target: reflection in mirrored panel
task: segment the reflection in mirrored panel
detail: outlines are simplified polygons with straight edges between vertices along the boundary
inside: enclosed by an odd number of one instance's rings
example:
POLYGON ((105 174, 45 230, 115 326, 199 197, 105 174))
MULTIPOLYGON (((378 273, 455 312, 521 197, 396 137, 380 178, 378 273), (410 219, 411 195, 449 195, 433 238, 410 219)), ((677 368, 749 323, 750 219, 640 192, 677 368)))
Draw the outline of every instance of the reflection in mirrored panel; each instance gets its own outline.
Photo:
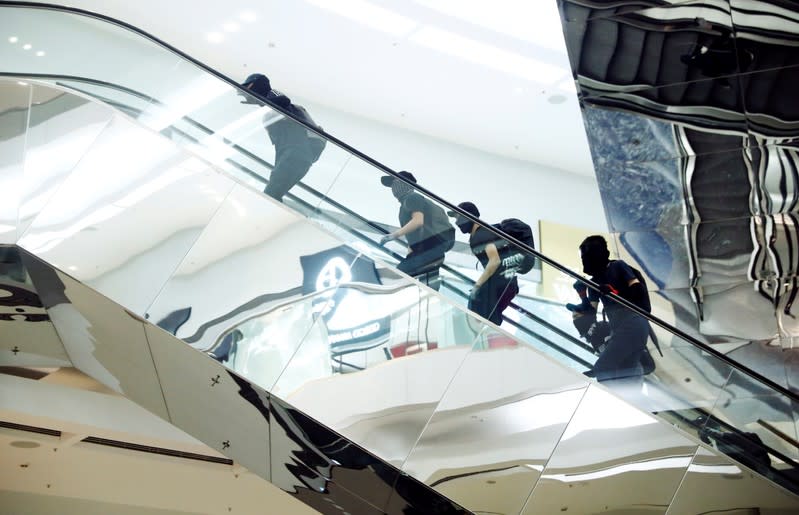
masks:
POLYGON ((24 192, 19 215, 19 229, 22 234, 59 188, 64 180, 86 153, 113 116, 113 111, 105 106, 39 83, 33 83, 32 102, 26 142, 24 192))
POLYGON ((333 483, 351 492, 381 510, 387 503, 400 470, 385 463, 313 419, 273 396, 271 396, 271 408, 274 439, 272 445, 273 469, 282 469, 277 475, 288 478, 285 473, 295 470, 293 480, 296 487, 301 487, 308 478, 296 473, 298 466, 303 467, 317 476, 316 481, 320 481, 329 491, 329 485, 333 483))
POLYGON ((650 415, 633 408, 596 386, 590 386, 546 466, 522 513, 557 513, 563 511, 578 513, 616 512, 665 513, 696 449, 696 445, 650 415))
POLYGON ((0 367, 54 367, 71 366, 68 356, 44 306, 27 268, 22 254, 18 247, 0 245, 0 367))
POLYGON ((164 419, 168 418, 164 400, 144 333, 143 321, 128 311, 70 277, 36 258, 25 255, 25 264, 51 320, 73 366, 112 390, 125 396, 164 419))
MULTIPOLYGON (((742 456, 738 460, 756 470, 772 469, 774 475, 799 473, 799 453, 794 406, 790 399, 778 395, 737 371, 734 370, 711 414, 720 422, 713 424, 707 423, 704 429, 708 437, 723 442, 731 439, 726 424, 742 431, 738 436, 742 450, 751 450, 746 457, 740 450, 731 457, 742 456)), ((762 473, 769 477, 769 470, 762 473)))
MULTIPOLYGON (((149 320, 201 350, 218 349, 226 335, 250 319, 248 331, 254 331, 259 319, 280 308, 291 309, 293 304, 304 296, 335 285, 335 280, 345 280, 356 254, 345 250, 324 260, 322 255, 310 266, 306 257, 340 248, 340 243, 300 217, 288 211, 259 193, 238 185, 221 204, 199 238, 192 246, 153 304, 147 309, 149 320), (334 281, 324 285, 325 277, 334 281)), ((271 383, 257 380, 258 384, 270 387, 271 383)), ((225 353, 220 350, 216 353, 221 359, 225 353)), ((351 280, 364 280, 358 277, 351 280)))
POLYGON ((138 313, 142 313, 188 250, 232 186, 232 181, 210 170, 205 163, 181 151, 165 139, 134 126, 117 116, 103 132, 69 177, 20 240, 20 245, 138 313))
POLYGON ((146 328, 147 338, 163 392, 170 422, 222 453, 240 463, 249 470, 263 478, 270 480, 269 429, 269 402, 268 393, 228 370, 210 357, 198 352, 164 331, 148 324, 146 328))
POLYGON ((325 373, 310 378, 306 362, 294 357, 276 383, 273 391, 329 427, 358 443, 387 461, 397 465, 402 463, 424 427, 455 372, 474 344, 489 337, 481 323, 468 317, 429 290, 408 283, 405 287, 386 290, 339 287, 337 294, 356 295, 354 305, 345 299, 338 304, 339 313, 355 316, 358 323, 343 331, 321 317, 320 324, 324 324, 323 340, 314 340, 311 332, 303 341, 296 356, 311 355, 307 348, 329 349, 333 367, 325 373), (348 402, 342 405, 330 399, 344 399, 348 402))
POLYGON ((799 498, 724 457, 711 452, 703 447, 699 447, 675 496, 667 514, 696 513, 757 513, 779 515, 787 515, 795 513, 799 510, 799 498))
POLYGON ((31 86, 21 81, 17 82, 3 81, 0 85, 0 124, 3 128, 0 138, 0 243, 15 243, 18 237, 18 213, 22 197, 23 171, 25 152, 25 138, 30 104, 31 86))
POLYGON ((488 347, 476 349, 467 356, 403 467, 404 471, 417 478, 475 513, 519 513, 584 393, 588 382, 576 373, 567 370, 535 351, 496 331, 487 338, 488 347))

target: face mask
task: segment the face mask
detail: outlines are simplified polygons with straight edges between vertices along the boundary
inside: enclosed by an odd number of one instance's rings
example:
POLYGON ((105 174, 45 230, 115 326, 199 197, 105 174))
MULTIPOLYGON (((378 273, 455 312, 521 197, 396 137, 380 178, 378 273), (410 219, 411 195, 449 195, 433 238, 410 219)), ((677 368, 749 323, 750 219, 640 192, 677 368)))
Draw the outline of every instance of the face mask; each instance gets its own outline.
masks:
POLYGON ((473 226, 473 222, 467 219, 462 221, 461 220, 458 224, 457 222, 456 225, 462 233, 467 234, 471 232, 473 226))
POLYGON ((581 254, 581 259, 583 266, 583 272, 591 276, 595 276, 605 270, 609 261, 609 251, 605 248, 595 245, 587 245, 580 248, 581 254))
POLYGON ((392 193, 396 199, 400 200, 413 191, 411 186, 399 180, 394 180, 391 186, 392 193))

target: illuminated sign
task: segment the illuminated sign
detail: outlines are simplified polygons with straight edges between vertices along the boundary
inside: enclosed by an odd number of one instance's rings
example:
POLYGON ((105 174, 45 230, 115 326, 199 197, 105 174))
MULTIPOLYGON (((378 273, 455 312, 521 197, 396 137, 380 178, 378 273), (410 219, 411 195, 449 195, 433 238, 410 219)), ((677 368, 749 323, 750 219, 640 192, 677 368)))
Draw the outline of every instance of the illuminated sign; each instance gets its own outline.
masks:
POLYGON ((375 307, 374 298, 359 290, 337 286, 355 282, 374 284, 381 284, 374 262, 346 246, 342 246, 299 258, 304 272, 303 293, 327 292, 316 297, 313 304, 313 312, 319 315, 326 324, 331 348, 351 345, 357 343, 370 343, 382 338, 390 331, 390 317, 374 318, 372 311, 375 307))

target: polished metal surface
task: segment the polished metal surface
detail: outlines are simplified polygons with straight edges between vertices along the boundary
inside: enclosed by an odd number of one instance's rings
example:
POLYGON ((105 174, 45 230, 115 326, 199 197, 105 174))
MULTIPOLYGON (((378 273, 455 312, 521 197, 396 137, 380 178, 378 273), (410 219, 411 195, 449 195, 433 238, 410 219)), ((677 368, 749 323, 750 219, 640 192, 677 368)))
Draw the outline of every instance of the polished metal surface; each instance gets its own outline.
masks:
POLYGON ((45 307, 23 261, 22 255, 17 247, 12 245, 0 245, 0 367, 28 368, 33 367, 53 367, 72 366, 70 361, 45 307))
POLYGON ((674 325, 726 353, 748 344, 750 352, 729 355, 760 372, 773 368, 773 352, 751 352, 762 343, 782 350, 783 373, 763 374, 786 385, 797 351, 794 341, 799 329, 794 310, 799 288, 796 277, 799 264, 797 221, 799 181, 799 110, 793 90, 799 76, 799 10, 795 2, 780 0, 736 0, 657 3, 560 0, 563 27, 604 206, 620 257, 639 266, 650 280, 648 285, 660 296, 655 313, 673 321, 674 325))
POLYGON ((166 407, 144 331, 143 320, 127 310, 107 300, 103 296, 63 273, 53 269, 37 258, 26 254, 24 261, 50 318, 53 323, 73 366, 112 390, 124 395, 164 419, 168 419, 166 407))

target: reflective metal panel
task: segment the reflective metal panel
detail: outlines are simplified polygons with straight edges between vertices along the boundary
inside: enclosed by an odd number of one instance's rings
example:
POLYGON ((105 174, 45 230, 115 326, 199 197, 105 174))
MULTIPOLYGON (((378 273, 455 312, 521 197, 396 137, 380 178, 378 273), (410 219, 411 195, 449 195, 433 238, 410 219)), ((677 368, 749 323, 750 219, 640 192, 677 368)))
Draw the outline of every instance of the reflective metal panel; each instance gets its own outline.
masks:
POLYGON ((799 498, 731 461, 704 448, 699 447, 676 494, 668 511, 668 515, 675 515, 687 513, 732 513, 744 515, 748 514, 791 515, 799 512, 799 498))
POLYGON ((249 470, 265 479, 270 480, 269 428, 269 400, 268 393, 228 370, 216 361, 192 348, 159 328, 147 324, 145 330, 168 411, 168 421, 220 452, 240 463, 249 470))
POLYGON ((736 50, 729 5, 725 2, 683 1, 646 8, 639 2, 590 3, 588 8, 584 2, 564 0, 562 12, 564 17, 567 46, 573 69, 578 71, 581 86, 590 81, 620 83, 632 90, 643 85, 662 85, 693 81, 709 77, 719 77, 740 73, 741 67, 736 50))
POLYGON ((523 514, 571 512, 584 514, 599 513, 665 513, 697 447, 695 443, 676 433, 673 428, 615 398, 601 387, 593 385, 587 391, 543 472, 524 510, 523 514))
POLYGON ((20 240, 20 245, 135 312, 142 314, 190 247, 232 186, 232 181, 210 170, 206 164, 176 148, 172 143, 137 127, 117 116, 100 136, 93 146, 20 240))
POLYGON ((23 166, 25 153, 25 138, 29 113, 31 88, 27 83, 3 82, 0 85, 0 243, 15 243, 18 237, 18 211, 22 196, 23 172, 23 166))
POLYGON ((16 246, 0 246, 0 366, 19 367, 54 367, 71 366, 69 359, 27 270, 20 252, 16 246))
POLYGON ((19 217, 19 230, 22 235, 33 219, 53 196, 67 176, 89 149, 105 126, 110 122, 114 112, 105 106, 62 91, 35 82, 33 86, 31 111, 26 143, 24 192, 19 217))
POLYGON ((274 425, 273 435, 278 432, 272 444, 273 468, 285 468, 278 475, 285 477, 286 472, 294 472, 293 484, 299 486, 302 479, 301 475, 296 474, 297 466, 302 465, 317 474, 327 487, 331 482, 337 484, 381 509, 386 506, 399 472, 396 468, 386 464, 356 445, 284 402, 272 396, 271 403, 274 425))
POLYGON ((26 257, 26 263, 29 272, 73 366, 82 372, 123 395, 162 418, 168 419, 164 400, 144 333, 143 320, 82 284, 35 258, 26 257))
POLYGON ((472 351, 465 360, 403 467, 405 471, 461 505, 477 513, 519 513, 584 393, 588 383, 584 377, 564 368, 530 348, 519 344, 497 331, 488 338, 495 347, 472 351))
POLYGON ((445 515, 465 515, 472 512, 463 508, 452 501, 442 496, 422 483, 407 475, 401 474, 398 479, 386 513, 393 514, 434 513, 445 515))

